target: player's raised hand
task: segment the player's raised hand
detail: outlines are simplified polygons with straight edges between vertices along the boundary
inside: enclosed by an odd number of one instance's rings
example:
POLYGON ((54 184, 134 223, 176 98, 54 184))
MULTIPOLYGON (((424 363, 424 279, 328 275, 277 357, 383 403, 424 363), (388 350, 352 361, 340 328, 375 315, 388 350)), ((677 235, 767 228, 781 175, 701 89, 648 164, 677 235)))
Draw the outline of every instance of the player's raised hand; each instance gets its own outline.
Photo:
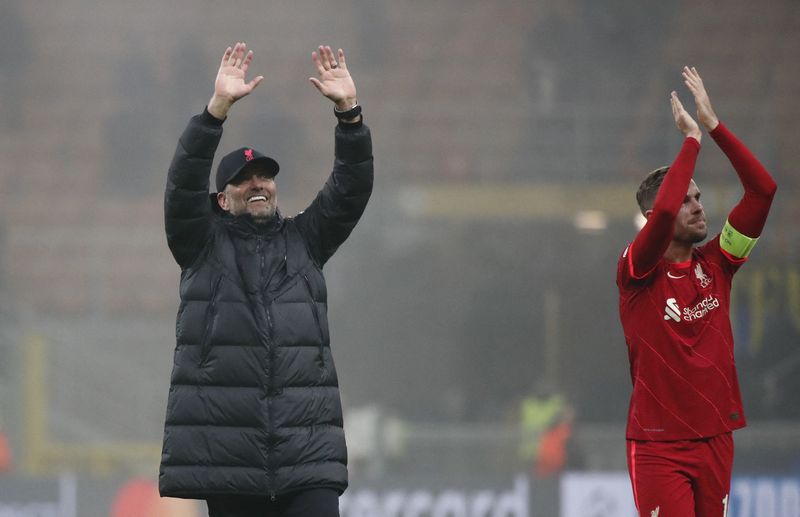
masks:
POLYGON ((682 74, 686 85, 693 95, 697 109, 698 120, 705 126, 708 131, 715 129, 719 123, 718 119, 712 108, 710 100, 700 76, 695 67, 690 68, 685 66, 683 69, 682 74))
POLYGON ((233 103, 250 94, 263 80, 263 76, 257 76, 247 83, 246 74, 253 57, 253 51, 247 51, 245 42, 237 42, 232 48, 228 47, 223 55, 215 81, 214 92, 208 106, 208 112, 219 119, 224 119, 233 103))
POLYGON ((338 111, 347 111, 357 103, 356 88, 353 80, 348 70, 343 49, 338 49, 338 60, 330 46, 319 46, 317 50, 311 53, 312 60, 319 74, 318 78, 310 76, 309 81, 326 97, 335 103, 338 111))
POLYGON ((685 137, 694 137, 698 142, 701 140, 702 134, 697 123, 684 108, 675 91, 671 91, 671 103, 672 111, 677 128, 683 133, 685 137))

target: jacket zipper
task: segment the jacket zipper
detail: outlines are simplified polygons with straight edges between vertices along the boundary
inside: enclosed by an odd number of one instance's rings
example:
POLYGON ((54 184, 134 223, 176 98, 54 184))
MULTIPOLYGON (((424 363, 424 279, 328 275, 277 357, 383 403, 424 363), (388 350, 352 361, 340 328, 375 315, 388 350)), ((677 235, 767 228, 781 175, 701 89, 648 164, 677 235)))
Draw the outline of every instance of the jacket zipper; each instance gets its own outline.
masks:
POLYGON ((210 346, 211 332, 213 325, 213 320, 216 314, 217 294, 223 275, 219 274, 213 285, 210 299, 206 314, 206 325, 201 343, 200 358, 199 366, 204 366, 210 353, 210 346))
POLYGON ((274 447, 275 431, 272 414, 272 397, 277 395, 275 388, 274 355, 274 345, 271 341, 272 331, 272 323, 269 306, 265 306, 265 310, 268 326, 268 370, 267 374, 268 378, 267 396, 268 436, 268 456, 267 460, 269 496, 273 503, 276 499, 276 495, 274 490, 275 482, 274 447))
MULTIPOLYGON (((267 474, 270 500, 274 502, 276 499, 276 494, 274 490, 275 482, 275 469, 273 464, 274 442, 275 432, 272 415, 272 398, 275 394, 274 365, 274 345, 271 341, 272 335, 272 323, 269 304, 264 298, 264 293, 259 290, 258 296, 260 296, 267 323, 266 336, 266 345, 268 354, 267 375, 267 450, 267 474)), ((262 252, 262 240, 260 236, 257 239, 257 247, 256 252, 259 256, 260 269, 259 282, 262 290, 267 288, 263 281, 265 274, 265 258, 262 252)))
POLYGON ((313 314, 320 340, 319 343, 319 361, 322 367, 325 367, 324 356, 324 337, 321 326, 317 303, 313 296, 310 280, 306 274, 303 274, 303 279, 313 306, 313 314))

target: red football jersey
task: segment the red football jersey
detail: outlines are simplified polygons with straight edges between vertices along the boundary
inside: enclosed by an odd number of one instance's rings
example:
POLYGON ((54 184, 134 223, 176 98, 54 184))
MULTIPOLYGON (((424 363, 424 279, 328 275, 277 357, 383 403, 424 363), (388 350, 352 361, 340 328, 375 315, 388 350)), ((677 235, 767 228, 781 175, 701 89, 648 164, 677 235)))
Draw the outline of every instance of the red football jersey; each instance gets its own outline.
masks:
POLYGON ((733 353, 733 339, 729 314, 730 293, 732 277, 746 259, 735 259, 720 249, 718 235, 707 243, 694 249, 690 261, 683 263, 670 263, 662 258, 650 272, 640 278, 634 277, 629 245, 620 257, 617 268, 617 283, 620 295, 620 317, 628 349, 633 387, 629 410, 626 435, 628 439, 661 441, 691 439, 713 436, 746 426, 733 353))

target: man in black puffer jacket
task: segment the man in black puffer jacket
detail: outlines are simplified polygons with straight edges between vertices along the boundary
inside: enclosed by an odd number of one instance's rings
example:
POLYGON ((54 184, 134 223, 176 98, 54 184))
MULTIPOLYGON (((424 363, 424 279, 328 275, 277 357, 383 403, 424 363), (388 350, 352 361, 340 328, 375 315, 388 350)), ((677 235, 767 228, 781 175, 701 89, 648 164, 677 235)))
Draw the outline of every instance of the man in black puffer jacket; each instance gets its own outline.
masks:
POLYGON ((180 139, 169 172, 165 197, 165 220, 168 245, 181 269, 180 302, 176 328, 177 341, 167 408, 159 484, 162 496, 206 499, 210 516, 338 516, 338 497, 347 485, 347 457, 337 376, 329 344, 326 285, 321 268, 350 233, 363 212, 373 187, 373 163, 369 128, 362 123, 355 86, 348 71, 343 51, 321 46, 311 55, 319 76, 309 80, 326 97, 334 102, 337 119, 334 170, 310 207, 293 218, 283 218, 277 209, 275 179, 279 164, 251 148, 241 148, 222 158, 216 176, 217 191, 209 200, 209 172, 228 112, 235 102, 251 93, 264 77, 244 80, 253 56, 241 42, 225 51, 216 79, 214 94, 203 113, 192 118, 180 139))

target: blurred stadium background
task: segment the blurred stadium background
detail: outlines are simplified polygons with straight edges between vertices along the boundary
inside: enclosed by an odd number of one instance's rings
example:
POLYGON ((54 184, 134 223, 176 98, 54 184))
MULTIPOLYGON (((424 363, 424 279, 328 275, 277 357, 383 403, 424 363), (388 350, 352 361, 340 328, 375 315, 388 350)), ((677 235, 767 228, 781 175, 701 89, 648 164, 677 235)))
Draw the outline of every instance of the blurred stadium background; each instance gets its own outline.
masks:
MULTIPOLYGON (((800 218, 797 130, 800 113, 800 4, 794 0, 706 2, 637 0, 427 1, 351 0, 324 4, 306 1, 40 1, 3 0, 0 9, 0 409, 0 515, 112 516, 201 515, 203 508, 148 500, 156 477, 172 354, 179 273, 163 235, 162 200, 166 171, 181 129, 208 101, 221 52, 239 39, 257 52, 251 71, 267 76, 260 89, 233 109, 219 152, 250 144, 280 161, 279 198, 284 214, 295 214, 311 200, 332 167, 334 117, 307 79, 313 72, 309 54, 320 42, 344 48, 374 140, 376 179, 375 195, 352 237, 327 266, 333 345, 346 406, 352 482, 342 515, 413 515, 400 509, 415 504, 421 515, 630 515, 609 488, 625 470, 624 427, 630 384, 613 275, 617 256, 635 233, 635 191, 645 172, 670 162, 682 141, 672 122, 667 96, 673 88, 691 105, 678 71, 685 63, 699 67, 720 118, 752 148, 778 180, 779 191, 765 234, 735 283, 733 316, 740 378, 750 425, 738 434, 734 515, 800 516, 800 218), (574 485, 596 475, 603 490, 574 485)), ((706 138, 696 174, 710 221, 718 228, 740 193, 736 175, 711 140, 706 138)))

